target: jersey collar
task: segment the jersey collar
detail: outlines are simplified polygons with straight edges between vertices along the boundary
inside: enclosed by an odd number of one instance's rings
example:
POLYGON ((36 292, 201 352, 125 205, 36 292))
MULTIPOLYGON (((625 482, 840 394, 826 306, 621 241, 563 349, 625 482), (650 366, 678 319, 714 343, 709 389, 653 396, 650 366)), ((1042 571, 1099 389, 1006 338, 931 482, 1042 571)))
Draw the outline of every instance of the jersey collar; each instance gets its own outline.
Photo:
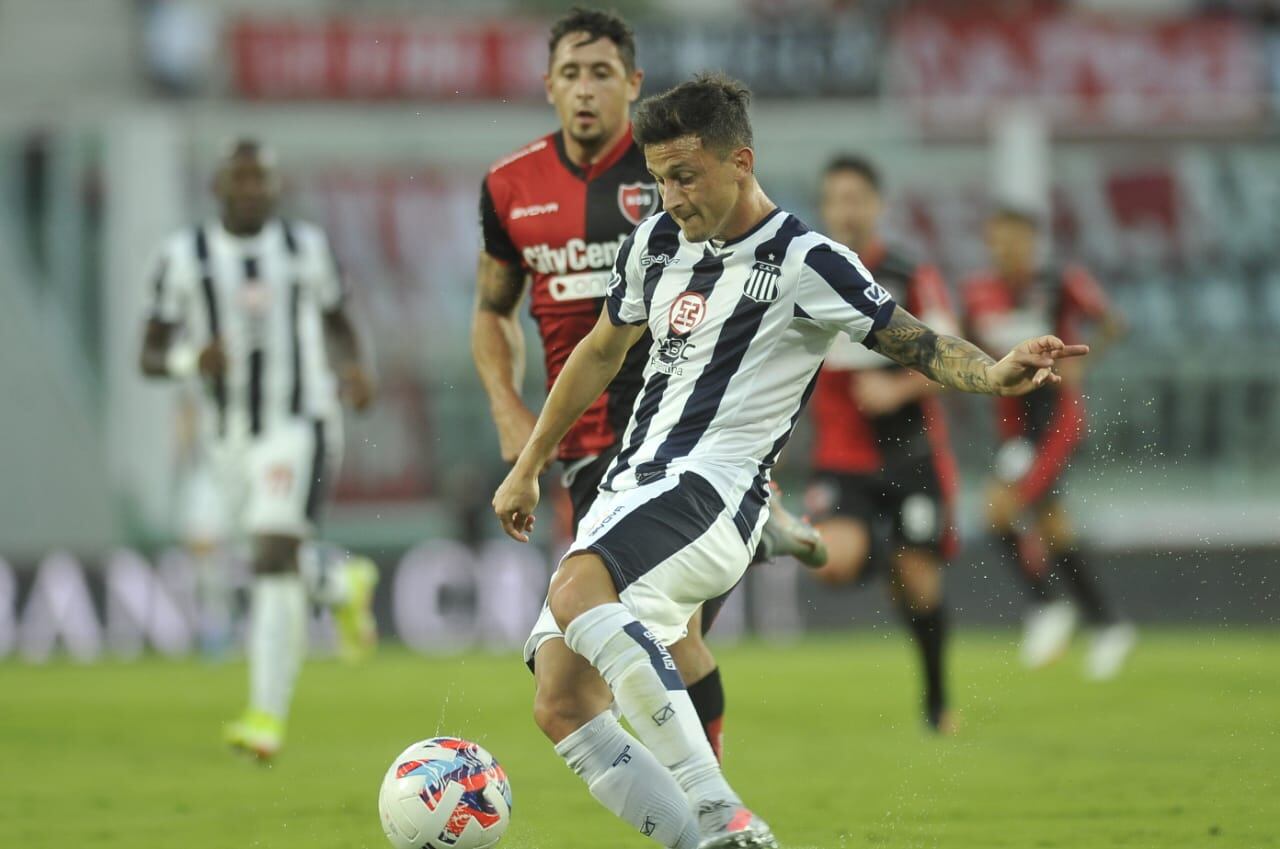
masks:
POLYGON ((598 160, 585 168, 576 164, 568 155, 563 130, 555 132, 553 141, 561 164, 572 174, 579 179, 589 182, 599 177, 622 159, 634 145, 631 125, 629 121, 625 132, 618 142, 598 160))

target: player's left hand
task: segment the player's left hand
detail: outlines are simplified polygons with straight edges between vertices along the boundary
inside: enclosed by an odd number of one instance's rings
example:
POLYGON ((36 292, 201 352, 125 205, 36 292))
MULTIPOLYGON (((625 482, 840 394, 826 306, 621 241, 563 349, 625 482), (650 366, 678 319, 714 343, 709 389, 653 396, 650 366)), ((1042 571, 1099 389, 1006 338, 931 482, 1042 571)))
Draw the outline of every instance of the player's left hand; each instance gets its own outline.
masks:
POLYGON ((1043 386, 1061 383, 1062 378, 1055 370, 1055 364, 1060 360, 1088 355, 1090 348, 1086 345, 1068 345, 1056 336, 1047 335, 1022 342, 998 362, 988 368, 987 374, 997 394, 1005 396, 1017 396, 1024 395, 1043 386))
POLYGON ((339 388, 340 395, 355 411, 363 411, 369 407, 374 397, 374 390, 372 381, 367 373, 360 365, 351 364, 342 369, 339 378, 340 383, 339 388))
POLYGON ((506 534, 518 541, 527 543, 535 522, 534 511, 540 499, 539 483, 536 476, 527 476, 522 473, 518 464, 507 476, 496 492, 491 504, 506 534))

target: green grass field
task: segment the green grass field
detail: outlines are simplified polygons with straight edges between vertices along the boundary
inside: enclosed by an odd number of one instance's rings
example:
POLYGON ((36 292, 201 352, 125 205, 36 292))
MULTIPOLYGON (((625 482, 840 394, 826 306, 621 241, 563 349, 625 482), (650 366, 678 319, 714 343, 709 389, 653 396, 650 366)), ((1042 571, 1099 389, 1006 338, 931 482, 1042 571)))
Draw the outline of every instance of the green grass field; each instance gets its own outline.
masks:
MULTIPOLYGON (((963 729, 956 739, 932 739, 916 720, 915 668, 902 636, 864 633, 779 646, 748 644, 719 651, 729 690, 727 772, 747 801, 770 820, 785 847, 943 847, 957 849, 1008 847, 1280 847, 1280 632, 1207 631, 1146 633, 1126 676, 1102 686, 1082 680, 1078 654, 1043 672, 1028 673, 1016 666, 1010 633, 969 635, 954 652, 954 684, 963 729)), ((159 661, 89 667, 0 665, 0 847, 347 849, 384 847, 376 816, 377 783, 393 755, 414 739, 445 733, 476 739, 500 757, 513 781, 516 808, 504 849, 637 849, 651 845, 601 810, 543 740, 528 717, 532 682, 515 657, 479 655, 429 660, 393 649, 362 669, 319 661, 306 667, 297 697, 289 747, 269 769, 235 758, 220 746, 219 725, 240 707, 245 667, 159 661)))

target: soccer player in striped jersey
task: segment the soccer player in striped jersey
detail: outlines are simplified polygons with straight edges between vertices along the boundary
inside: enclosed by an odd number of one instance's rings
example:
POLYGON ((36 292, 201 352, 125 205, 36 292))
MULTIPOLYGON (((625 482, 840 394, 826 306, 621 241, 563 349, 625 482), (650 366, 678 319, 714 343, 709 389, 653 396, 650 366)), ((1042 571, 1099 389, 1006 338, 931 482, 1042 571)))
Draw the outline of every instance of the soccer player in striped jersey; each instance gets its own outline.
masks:
MULTIPOLYGON (((840 584, 864 580, 878 572, 885 575, 890 596, 899 609, 919 649, 924 676, 924 716, 930 728, 945 734, 954 730, 946 695, 945 649, 947 626, 943 597, 942 567, 957 550, 952 519, 957 475, 941 406, 936 396, 939 385, 841 336, 833 347, 819 375, 812 406, 814 477, 806 493, 805 508, 828 545, 828 563, 814 574, 825 583, 840 584)), ((959 328, 942 277, 933 266, 914 261, 897 248, 886 246, 878 233, 882 204, 879 172, 870 161, 858 156, 839 156, 827 166, 821 183, 821 214, 825 232, 855 251, 879 284, 935 330, 953 332, 959 328)))
POLYGON ((337 465, 341 446, 340 395, 359 411, 371 403, 372 386, 345 303, 341 280, 323 232, 313 225, 276 216, 279 181, 270 153, 254 140, 240 140, 220 163, 213 184, 220 218, 178 231, 162 245, 155 266, 151 310, 141 351, 141 370, 148 377, 197 382, 202 400, 202 429, 220 491, 239 531, 251 538, 253 579, 248 648, 250 686, 248 710, 225 731, 230 744, 266 760, 281 747, 294 682, 304 655, 307 596, 335 608, 345 654, 366 652, 375 637, 370 607, 377 574, 372 562, 359 558, 331 565, 305 544, 314 536, 325 491, 337 465))
MULTIPOLYGON (((489 171, 481 187, 482 248, 478 262, 478 286, 472 330, 472 355, 490 401, 504 461, 514 462, 532 430, 535 417, 520 395, 524 350, 518 310, 527 293, 542 345, 548 382, 554 380, 573 349, 597 322, 617 250, 636 224, 659 208, 658 191, 632 138, 629 109, 639 93, 643 73, 636 64, 634 35, 627 23, 613 13, 575 8, 552 26, 546 89, 560 120, 560 128, 499 161, 489 171)), ((645 355, 639 345, 617 375, 563 438, 557 452, 572 507, 573 532, 596 498, 602 478, 619 451, 621 436, 642 383, 645 355)), ((670 648, 713 749, 721 755, 725 696, 718 664, 703 638, 724 600, 721 596, 696 611, 688 635, 670 648)), ((777 510, 762 540, 762 558, 790 553, 815 566, 825 558, 814 530, 777 510)), ((529 658, 539 685, 536 701, 540 725, 554 735, 556 705, 544 699, 536 656, 529 658)))
POLYGON ((527 542, 539 496, 538 476, 568 429, 613 379, 634 344, 651 333, 642 390, 600 493, 551 583, 547 608, 526 645, 526 657, 543 645, 560 649, 539 655, 539 668, 554 666, 555 697, 564 727, 555 747, 603 805, 644 834, 677 849, 778 846, 765 822, 745 807, 720 770, 666 646, 682 637, 696 606, 733 586, 747 568, 768 512, 770 469, 786 443, 832 341, 843 332, 946 386, 992 395, 1020 395, 1057 380, 1055 363, 1088 352, 1048 335, 1022 343, 998 362, 962 339, 937 333, 895 303, 850 249, 810 229, 773 204, 756 181, 746 87, 721 75, 704 75, 641 103, 634 120, 634 135, 662 194, 664 212, 645 219, 620 247, 600 320, 567 360, 515 465, 493 498, 495 513, 508 535, 527 542), (615 701, 637 736, 625 732, 610 709, 615 701))

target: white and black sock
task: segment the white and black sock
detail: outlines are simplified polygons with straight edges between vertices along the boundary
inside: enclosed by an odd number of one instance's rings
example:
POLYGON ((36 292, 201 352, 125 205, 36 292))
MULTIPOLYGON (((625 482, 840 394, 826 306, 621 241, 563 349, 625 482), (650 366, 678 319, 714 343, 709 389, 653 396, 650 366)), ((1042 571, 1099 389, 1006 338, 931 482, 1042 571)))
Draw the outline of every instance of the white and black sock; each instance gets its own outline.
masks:
POLYGON ((606 711, 578 729, 555 746, 556 751, 587 784, 590 792, 602 805, 646 836, 671 849, 695 849, 699 841, 699 833, 686 796, 669 771, 637 740, 625 731, 610 711, 606 711))

